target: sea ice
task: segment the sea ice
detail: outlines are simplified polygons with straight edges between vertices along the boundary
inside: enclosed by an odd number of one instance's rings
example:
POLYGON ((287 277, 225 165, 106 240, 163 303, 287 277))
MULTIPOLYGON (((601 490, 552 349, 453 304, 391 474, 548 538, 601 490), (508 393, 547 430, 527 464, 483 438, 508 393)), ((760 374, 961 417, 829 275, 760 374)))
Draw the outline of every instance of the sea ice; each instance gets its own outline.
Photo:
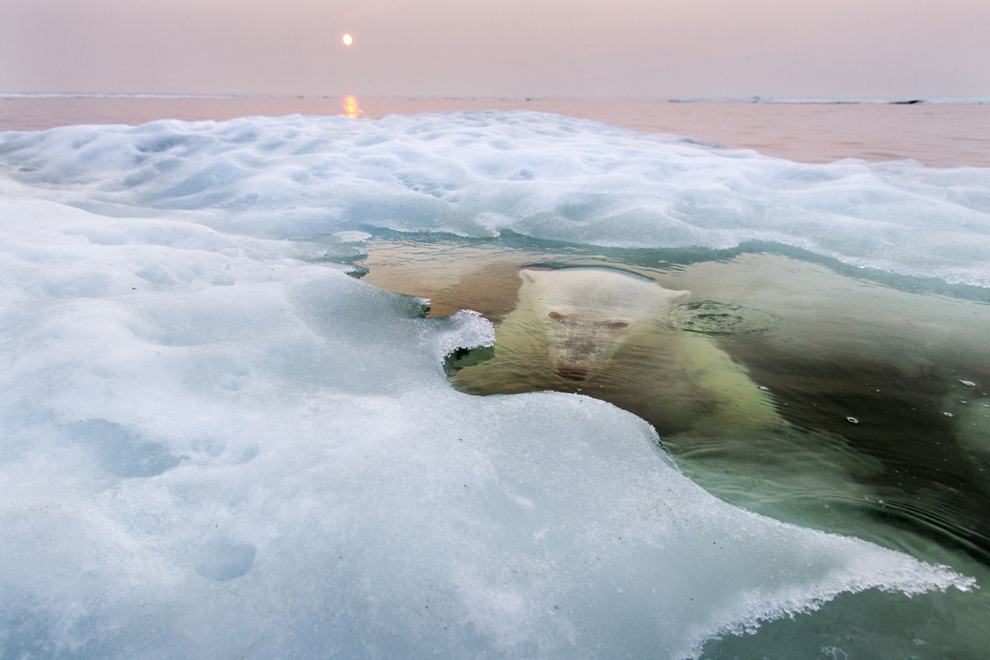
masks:
POLYGON ((107 215, 142 215, 162 209, 195 211, 206 224, 224 230, 270 237, 316 239, 341 231, 388 229, 485 237, 509 230, 537 238, 606 246, 730 248, 751 240, 797 247, 858 266, 957 283, 990 286, 990 168, 929 168, 913 162, 870 163, 851 159, 823 165, 801 164, 748 151, 715 148, 689 140, 645 134, 582 120, 531 112, 474 112, 460 114, 399 116, 357 121, 336 117, 243 118, 225 122, 158 121, 140 126, 74 126, 35 132, 0 134, 0 156, 6 176, 35 186, 36 193, 107 215))
POLYGON ((487 234, 505 228, 588 241, 737 240, 745 223, 783 226, 841 244, 879 220, 899 226, 876 249, 900 269, 932 268, 984 278, 980 233, 982 172, 848 163, 812 169, 747 153, 717 151, 548 116, 484 114, 358 122, 301 118, 69 128, 0 135, 0 568, 0 645, 8 655, 115 657, 544 656, 695 656, 706 639, 814 608, 842 593, 873 589, 910 594, 975 584, 957 573, 863 541, 796 527, 743 511, 708 494, 676 470, 647 423, 602 401, 559 393, 474 397, 451 389, 441 359, 455 349, 492 343, 493 327, 474 313, 423 319, 423 302, 361 284, 325 257, 336 249, 351 250, 362 226, 487 234), (818 232, 839 214, 849 219, 849 231, 818 232), (937 210, 946 230, 924 229, 921 217, 937 210), (958 240, 970 247, 965 265, 947 247, 958 240), (936 240, 925 252, 913 248, 920 235, 936 240), (791 199, 785 209, 767 210, 774 199, 791 199))

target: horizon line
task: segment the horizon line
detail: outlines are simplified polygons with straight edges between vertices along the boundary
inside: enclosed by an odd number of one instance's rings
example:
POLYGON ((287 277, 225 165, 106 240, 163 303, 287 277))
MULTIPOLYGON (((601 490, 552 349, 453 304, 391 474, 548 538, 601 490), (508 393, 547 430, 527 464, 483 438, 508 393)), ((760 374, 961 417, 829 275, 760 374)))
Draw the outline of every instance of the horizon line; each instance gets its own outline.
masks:
POLYGON ((528 102, 553 100, 590 101, 622 100, 627 101, 645 101, 679 103, 759 103, 800 104, 919 104, 929 103, 979 105, 990 104, 990 96, 953 97, 941 96, 864 97, 843 97, 750 95, 738 96, 677 96, 611 97, 553 95, 544 96, 532 95, 472 95, 432 94, 420 95, 398 94, 370 94, 358 95, 346 93, 276 93, 254 92, 222 93, 62 91, 0 91, 0 99, 8 100, 22 98, 154 99, 170 100, 299 99, 335 99, 353 95, 365 99, 452 100, 495 100, 528 102))

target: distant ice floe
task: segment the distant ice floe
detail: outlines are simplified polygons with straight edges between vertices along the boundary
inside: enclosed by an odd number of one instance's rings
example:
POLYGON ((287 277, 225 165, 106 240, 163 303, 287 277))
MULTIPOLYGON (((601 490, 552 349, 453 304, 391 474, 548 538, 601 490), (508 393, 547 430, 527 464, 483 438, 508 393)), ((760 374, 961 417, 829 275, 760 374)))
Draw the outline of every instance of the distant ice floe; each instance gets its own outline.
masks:
POLYGON ((783 524, 725 504, 689 481, 658 447, 656 434, 647 423, 602 401, 557 392, 480 398, 453 391, 441 362, 454 349, 491 344, 493 327, 476 313, 423 319, 422 302, 365 285, 325 258, 364 239, 368 227, 488 236, 504 229, 586 243, 724 245, 756 234, 837 250, 845 257, 985 281, 987 171, 925 169, 912 164, 803 166, 746 152, 721 151, 548 115, 483 113, 350 122, 323 117, 68 128, 0 135, 0 643, 6 655, 21 656, 153 657, 694 656, 708 639, 814 609, 842 593, 874 589, 901 594, 975 586, 972 579, 867 542, 783 524))
POLYGON ((746 103, 769 104, 799 104, 854 105, 865 104, 869 105, 884 104, 901 105, 926 104, 942 104, 979 105, 990 104, 990 97, 914 97, 880 98, 845 97, 819 98, 756 96, 747 97, 675 97, 668 100, 672 103, 746 103))

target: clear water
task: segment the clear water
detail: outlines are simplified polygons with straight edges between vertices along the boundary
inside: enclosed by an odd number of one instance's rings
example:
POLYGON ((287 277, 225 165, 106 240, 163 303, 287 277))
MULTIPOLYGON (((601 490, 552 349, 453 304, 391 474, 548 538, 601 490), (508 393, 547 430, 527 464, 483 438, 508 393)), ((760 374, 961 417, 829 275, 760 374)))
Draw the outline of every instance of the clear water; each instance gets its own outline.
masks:
POLYGON ((777 254, 744 252, 723 260, 711 255, 642 251, 595 252, 579 248, 515 240, 477 241, 374 239, 358 265, 367 270, 365 280, 378 286, 432 299, 431 314, 445 315, 463 307, 478 310, 497 323, 495 347, 460 354, 449 365, 455 387, 479 395, 552 390, 581 393, 607 400, 652 422, 681 469, 709 491, 730 502, 785 521, 867 539, 929 561, 944 563, 977 579, 984 589, 968 593, 935 593, 913 598, 876 593, 841 597, 817 613, 766 625, 754 634, 714 641, 705 648, 708 657, 980 657, 990 642, 984 623, 990 613, 990 535, 988 469, 990 465, 990 306, 984 301, 932 294, 910 279, 885 284, 840 273, 824 265, 777 254), (691 299, 658 316, 649 332, 597 339, 620 344, 598 349, 609 357, 592 372, 555 371, 548 361, 548 343, 534 340, 554 318, 515 315, 521 268, 568 268, 593 266, 656 279, 664 288, 691 291, 691 299))

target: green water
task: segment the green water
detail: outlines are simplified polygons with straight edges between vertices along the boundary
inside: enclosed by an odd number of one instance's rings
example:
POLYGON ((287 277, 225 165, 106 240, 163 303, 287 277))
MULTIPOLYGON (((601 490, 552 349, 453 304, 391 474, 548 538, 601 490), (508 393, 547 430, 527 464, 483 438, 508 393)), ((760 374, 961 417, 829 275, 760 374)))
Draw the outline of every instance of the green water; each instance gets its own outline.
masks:
POLYGON ((924 281, 888 278, 787 255, 742 250, 729 254, 603 251, 534 243, 518 238, 485 242, 392 239, 373 239, 359 265, 368 269, 367 280, 385 288, 431 298, 435 315, 471 307, 496 322, 496 347, 457 355, 449 366, 453 385, 478 395, 546 390, 577 392, 609 401, 652 422, 681 469, 710 492, 739 506, 789 522, 867 539, 977 578, 981 590, 928 594, 914 598, 878 592, 841 596, 815 613, 766 624, 753 634, 712 641, 704 657, 979 658, 990 653, 990 594, 990 481, 990 305, 980 301, 982 291, 937 292, 924 281), (563 313, 546 313, 539 289, 522 289, 521 268, 556 269, 606 268, 638 280, 653 278, 665 289, 690 291, 690 298, 656 311, 635 330, 597 331, 578 344, 591 360, 577 368, 561 368, 548 337, 561 330, 563 313))

